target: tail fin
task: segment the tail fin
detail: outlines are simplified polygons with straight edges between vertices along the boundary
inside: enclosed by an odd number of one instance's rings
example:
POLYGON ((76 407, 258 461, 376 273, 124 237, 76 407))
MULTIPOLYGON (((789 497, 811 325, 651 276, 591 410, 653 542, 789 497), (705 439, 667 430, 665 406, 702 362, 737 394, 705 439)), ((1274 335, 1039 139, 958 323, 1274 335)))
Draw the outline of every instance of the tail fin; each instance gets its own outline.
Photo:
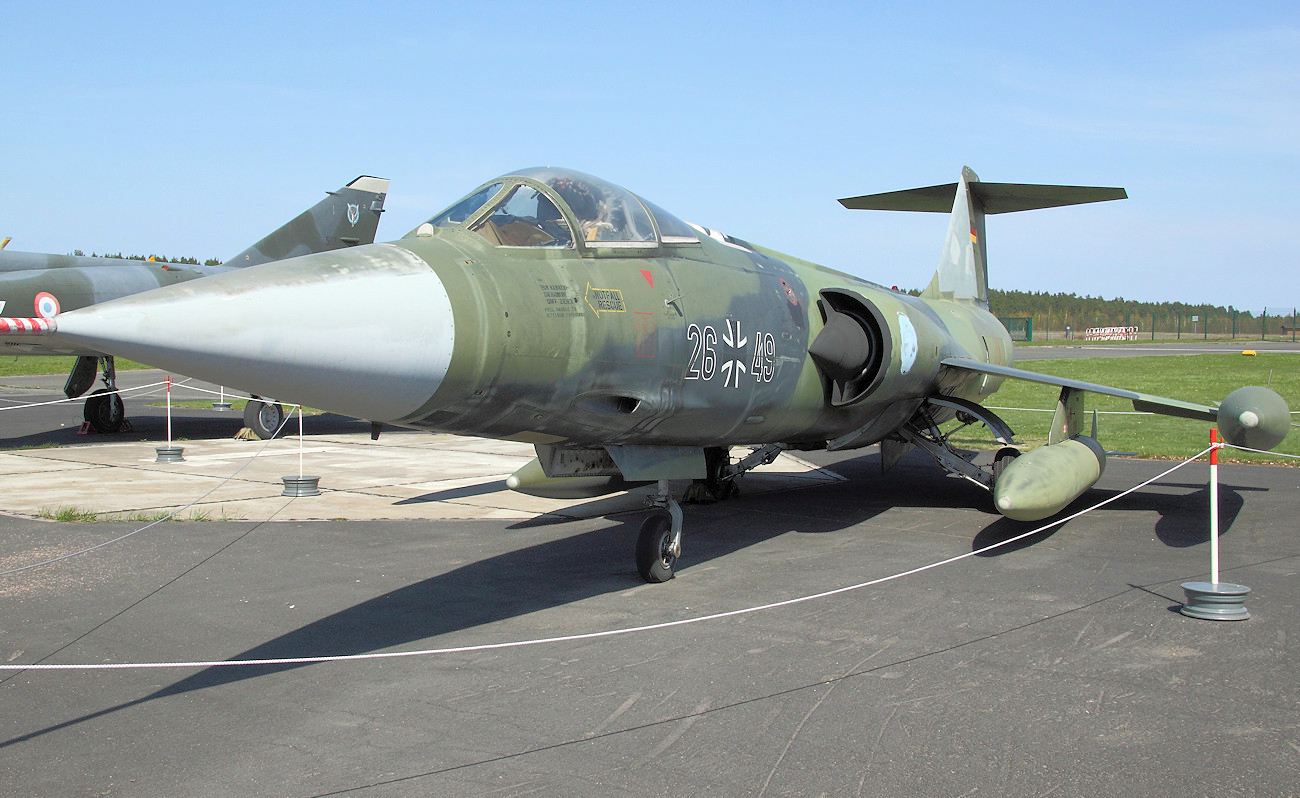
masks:
POLYGON ((276 260, 374 242, 378 223, 389 183, 389 179, 361 176, 339 190, 329 193, 325 199, 226 262, 230 266, 249 266, 276 260))
POLYGON ((972 302, 987 308, 988 300, 985 215, 1089 203, 1128 198, 1125 189, 1114 188, 980 182, 975 172, 968 167, 963 167, 960 182, 838 200, 845 208, 854 209, 941 212, 952 211, 939 268, 921 296, 972 302))

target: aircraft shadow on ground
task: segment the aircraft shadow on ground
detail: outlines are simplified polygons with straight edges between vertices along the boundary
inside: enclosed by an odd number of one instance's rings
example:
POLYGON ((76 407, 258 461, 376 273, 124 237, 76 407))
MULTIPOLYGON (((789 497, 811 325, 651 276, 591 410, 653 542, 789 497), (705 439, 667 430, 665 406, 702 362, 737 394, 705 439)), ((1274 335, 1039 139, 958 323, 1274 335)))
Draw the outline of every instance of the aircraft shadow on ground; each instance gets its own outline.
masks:
MULTIPOLYGON (((1194 491, 1177 495, 1146 490, 1138 491, 1101 508, 1097 512, 1115 510, 1156 512, 1160 516, 1153 527, 1158 538, 1166 547, 1183 548, 1208 542, 1210 537, 1209 516, 1209 489, 1208 484, 1160 482, 1159 487, 1194 491)), ((1022 522, 1000 517, 976 535, 971 548, 976 551, 1028 532, 1051 521, 1022 522)), ((1267 489, 1220 483, 1219 512, 1221 537, 1230 531, 1245 503, 1242 493, 1267 489)), ((977 556, 1000 556, 1043 542, 1068 525, 1067 522, 977 556)), ((1062 512, 1067 515, 1118 496, 1122 491, 1092 488, 1062 512)))
POLYGON ((442 490, 414 497, 399 500, 394 502, 394 506, 416 505, 492 494, 500 492, 508 489, 504 480, 491 480, 491 481, 442 490))
MULTIPOLYGON (((566 523, 600 527, 473 562, 360 603, 286 633, 236 655, 231 660, 275 659, 371 653, 422 642, 431 647, 442 636, 642 585, 633 563, 634 542, 645 512, 627 512, 626 501, 600 499, 575 506, 571 511, 593 518, 604 508, 622 510, 606 517, 612 524, 548 514, 506 526, 507 530, 566 523)), ((687 552, 678 568, 696 567, 789 532, 820 533, 844 529, 901 505, 892 498, 907 498, 911 507, 948 507, 979 498, 980 489, 970 486, 975 493, 925 467, 917 474, 912 467, 900 467, 882 477, 877 456, 873 467, 862 468, 873 484, 834 482, 800 490, 757 493, 710 505, 686 507, 687 552)), ((0 743, 0 749, 153 701, 302 667, 292 664, 276 666, 226 666, 209 668, 142 697, 21 735, 0 743)))
MULTIPOLYGON (((231 661, 364 654, 434 640, 442 636, 641 585, 632 561, 636 534, 645 513, 627 511, 623 502, 620 511, 606 516, 610 524, 470 563, 384 594, 305 625, 231 657, 231 661)), ((686 507, 687 552, 678 568, 696 567, 790 532, 816 534, 848 529, 894 509, 968 508, 986 511, 988 522, 974 535, 974 550, 1034 528, 993 514, 985 491, 963 480, 946 477, 925 460, 905 460, 882 476, 877 453, 834 464, 835 471, 852 479, 793 490, 758 493, 711 505, 686 507)), ((0 742, 2 748, 154 700, 233 683, 305 666, 289 664, 274 666, 225 666, 206 669, 143 697, 0 742)), ((1155 510, 1162 516, 1156 527, 1168 545, 1191 545, 1205 539, 1204 506, 1198 494, 1168 495, 1138 493, 1110 505, 1128 510, 1155 510)), ((554 523, 593 523, 552 515, 508 525, 514 530, 554 523)), ((1241 506, 1240 488, 1229 487, 1223 505, 1228 527, 1241 506)), ((1001 554, 1031 546, 1053 535, 1058 527, 996 551, 1001 554)), ((460 495, 485 493, 499 481, 442 492, 460 495)), ((603 499, 577 506, 584 516, 599 517, 603 499)), ((1080 499, 1080 507, 1118 493, 1093 490, 1080 499)))

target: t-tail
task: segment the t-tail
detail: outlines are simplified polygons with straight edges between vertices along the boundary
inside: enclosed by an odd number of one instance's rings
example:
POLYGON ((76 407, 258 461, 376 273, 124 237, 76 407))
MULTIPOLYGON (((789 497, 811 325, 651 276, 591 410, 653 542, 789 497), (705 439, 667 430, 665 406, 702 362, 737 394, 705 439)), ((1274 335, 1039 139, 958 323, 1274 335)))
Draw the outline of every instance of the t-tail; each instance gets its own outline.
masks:
POLYGON ((342 188, 328 193, 326 198, 226 262, 228 266, 249 266, 314 253, 373 243, 389 183, 388 179, 369 176, 360 176, 342 188))
POLYGON ((842 199, 839 203, 850 209, 934 212, 951 212, 951 217, 938 269, 922 295, 927 298, 969 302, 988 308, 987 249, 985 231, 985 215, 1089 203, 1128 198, 1124 188, 981 182, 972 168, 963 167, 960 182, 842 199))

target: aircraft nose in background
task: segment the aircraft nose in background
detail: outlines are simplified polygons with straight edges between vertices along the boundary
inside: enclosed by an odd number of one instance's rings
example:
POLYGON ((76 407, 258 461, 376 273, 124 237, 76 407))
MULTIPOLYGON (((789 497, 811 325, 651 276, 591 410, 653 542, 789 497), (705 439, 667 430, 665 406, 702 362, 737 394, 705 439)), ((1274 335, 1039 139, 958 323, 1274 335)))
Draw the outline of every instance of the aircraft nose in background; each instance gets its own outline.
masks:
POLYGON ((407 250, 387 243, 270 263, 144 293, 58 316, 58 336, 156 367, 284 401, 300 403, 371 421, 391 421, 412 413, 430 398, 447 374, 454 345, 453 310, 445 285, 427 263, 407 250))

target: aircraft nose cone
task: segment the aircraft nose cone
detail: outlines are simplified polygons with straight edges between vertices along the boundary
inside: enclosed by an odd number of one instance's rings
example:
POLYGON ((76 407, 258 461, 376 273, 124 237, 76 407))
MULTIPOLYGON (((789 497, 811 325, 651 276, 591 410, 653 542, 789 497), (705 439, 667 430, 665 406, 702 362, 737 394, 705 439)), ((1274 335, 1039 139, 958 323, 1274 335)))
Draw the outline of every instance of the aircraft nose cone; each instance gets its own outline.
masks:
POLYGON ((257 394, 374 421, 391 421, 410 414, 431 397, 446 375, 455 341, 452 308, 445 286, 428 264, 406 249, 390 244, 376 244, 260 265, 152 291, 58 316, 58 336, 153 366, 257 394))

